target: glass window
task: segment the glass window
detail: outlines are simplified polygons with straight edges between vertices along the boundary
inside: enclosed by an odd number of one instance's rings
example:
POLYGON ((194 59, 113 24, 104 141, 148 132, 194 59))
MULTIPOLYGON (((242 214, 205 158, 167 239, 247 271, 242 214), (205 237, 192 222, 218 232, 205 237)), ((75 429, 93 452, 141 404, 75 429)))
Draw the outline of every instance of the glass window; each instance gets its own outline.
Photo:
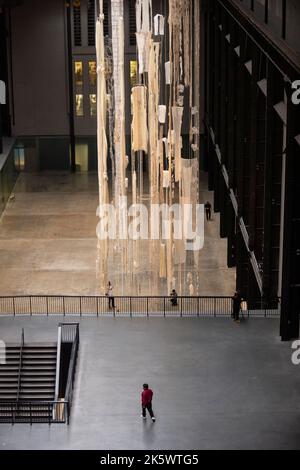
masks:
POLYGON ((86 144, 80 144, 76 143, 76 169, 77 171, 86 172, 88 171, 88 165, 89 161, 88 154, 88 145, 86 144))
POLYGON ((89 81, 91 86, 96 86, 97 82, 97 76, 96 65, 96 61, 89 61, 89 81))
POLYGON ((133 87, 137 85, 137 77, 138 71, 137 69, 138 65, 136 60, 132 60, 131 62, 130 60, 130 77, 131 87, 133 87))
POLYGON ((96 117, 97 115, 97 99, 96 94, 91 94, 89 95, 90 99, 90 116, 92 117, 96 117))
POLYGON ((17 147, 15 148, 14 149, 14 161, 15 169, 19 171, 24 171, 25 167, 25 151, 24 147, 17 147))
POLYGON ((76 115, 77 117, 81 117, 84 116, 83 103, 83 95, 81 94, 76 94, 76 115))
POLYGON ((75 82, 76 86, 82 86, 83 84, 83 65, 82 61, 75 61, 75 82))

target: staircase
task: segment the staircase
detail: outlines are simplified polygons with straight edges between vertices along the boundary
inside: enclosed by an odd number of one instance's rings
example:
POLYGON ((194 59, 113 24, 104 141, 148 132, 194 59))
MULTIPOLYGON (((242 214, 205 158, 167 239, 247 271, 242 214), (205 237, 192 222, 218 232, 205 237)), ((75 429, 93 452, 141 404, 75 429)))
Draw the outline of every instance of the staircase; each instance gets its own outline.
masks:
POLYGON ((18 385, 19 372, 20 350, 20 345, 11 345, 6 347, 6 364, 0 364, 0 403, 4 400, 13 401, 17 399, 18 385))
POLYGON ((20 382, 19 401, 53 401, 55 397, 56 358, 57 348, 55 343, 49 344, 28 344, 24 345, 23 350, 20 382))
POLYGON ((71 409, 78 352, 79 348, 79 323, 60 323, 58 329, 58 336, 57 343, 25 343, 24 336, 24 328, 22 331, 21 342, 17 344, 6 344, 5 357, 2 357, 4 352, 0 348, 0 361, 5 359, 5 363, 0 365, 0 423, 49 423, 69 423, 71 409))
POLYGON ((52 418, 52 403, 55 397, 55 387, 57 347, 56 343, 28 343, 23 345, 21 355, 21 346, 12 344, 6 347, 6 364, 0 364, 0 422, 49 422, 52 418))

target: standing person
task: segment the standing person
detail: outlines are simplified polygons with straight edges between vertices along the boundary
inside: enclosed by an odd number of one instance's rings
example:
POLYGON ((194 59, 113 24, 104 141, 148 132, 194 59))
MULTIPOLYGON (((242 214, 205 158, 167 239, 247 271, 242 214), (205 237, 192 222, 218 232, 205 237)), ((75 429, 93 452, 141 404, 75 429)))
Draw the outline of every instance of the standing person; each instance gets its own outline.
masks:
POLYGON ((113 288, 111 283, 109 280, 107 287, 107 291, 106 295, 108 296, 109 302, 109 309, 113 308, 114 310, 115 308, 115 300, 113 294, 113 288))
POLYGON ((177 306, 178 304, 178 295, 175 289, 173 289, 170 295, 171 299, 170 299, 172 307, 173 306, 177 306))
POLYGON ((211 221, 211 217, 212 207, 210 202, 208 200, 205 205, 206 219, 207 221, 211 221))
POLYGON ((233 316, 234 322, 240 323, 239 316, 240 312, 241 304, 242 299, 240 293, 237 291, 236 291, 233 297, 233 316))
POLYGON ((143 384, 143 390, 141 395, 142 407, 142 416, 141 416, 145 421, 146 417, 146 411, 147 409, 153 422, 157 421, 156 420, 152 409, 152 405, 153 391, 149 388, 148 384, 143 384))

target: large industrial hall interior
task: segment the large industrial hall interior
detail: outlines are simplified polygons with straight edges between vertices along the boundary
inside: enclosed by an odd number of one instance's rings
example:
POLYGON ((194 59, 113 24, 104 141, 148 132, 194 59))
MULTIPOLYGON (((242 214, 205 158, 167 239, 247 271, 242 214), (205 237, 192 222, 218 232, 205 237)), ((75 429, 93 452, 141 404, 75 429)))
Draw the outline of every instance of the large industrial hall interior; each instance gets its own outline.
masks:
POLYGON ((300 1, 291 0, 0 0, 0 450, 243 450, 300 450, 300 353, 299 330, 300 295, 300 1))

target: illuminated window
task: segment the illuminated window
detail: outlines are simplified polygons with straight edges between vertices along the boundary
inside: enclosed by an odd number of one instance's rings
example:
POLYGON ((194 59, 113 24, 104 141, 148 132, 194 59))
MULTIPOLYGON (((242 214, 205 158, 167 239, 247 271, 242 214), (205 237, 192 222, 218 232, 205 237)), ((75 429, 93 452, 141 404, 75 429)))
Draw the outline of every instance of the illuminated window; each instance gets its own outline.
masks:
POLYGON ((82 61, 75 61, 75 82, 76 86, 82 86, 83 84, 83 66, 82 61))
POLYGON ((90 101, 90 116, 92 117, 96 117, 97 115, 97 99, 96 94, 91 94, 89 95, 90 101))
POLYGON ((84 116, 83 103, 83 95, 81 94, 76 94, 76 115, 77 117, 81 117, 84 116))
POLYGON ((97 61, 89 61, 89 82, 91 86, 96 86, 97 82, 96 62, 97 61))
POLYGON ((130 77, 131 87, 133 87, 137 85, 137 72, 137 61, 135 60, 131 61, 130 62, 130 77))

